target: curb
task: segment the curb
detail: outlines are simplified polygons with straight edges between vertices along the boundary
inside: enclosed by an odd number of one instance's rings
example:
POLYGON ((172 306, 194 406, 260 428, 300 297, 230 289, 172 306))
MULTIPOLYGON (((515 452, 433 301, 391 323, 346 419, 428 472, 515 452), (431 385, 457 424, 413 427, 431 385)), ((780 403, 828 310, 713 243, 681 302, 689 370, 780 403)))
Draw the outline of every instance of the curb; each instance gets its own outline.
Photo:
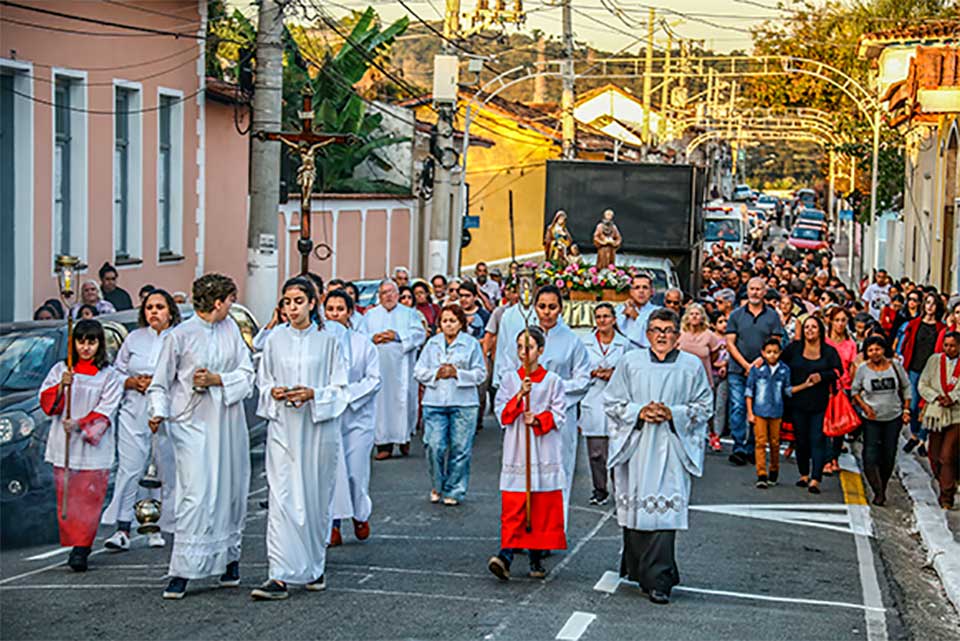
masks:
MULTIPOLYGON (((932 489, 932 478, 912 455, 898 457, 896 470, 902 484, 907 491, 913 503, 913 510, 916 526, 927 554, 927 563, 934 568, 940 579, 947 596, 959 614, 960 612, 960 546, 949 529, 944 511, 938 504, 937 496, 932 489)), ((906 442, 901 438, 898 448, 906 442)))

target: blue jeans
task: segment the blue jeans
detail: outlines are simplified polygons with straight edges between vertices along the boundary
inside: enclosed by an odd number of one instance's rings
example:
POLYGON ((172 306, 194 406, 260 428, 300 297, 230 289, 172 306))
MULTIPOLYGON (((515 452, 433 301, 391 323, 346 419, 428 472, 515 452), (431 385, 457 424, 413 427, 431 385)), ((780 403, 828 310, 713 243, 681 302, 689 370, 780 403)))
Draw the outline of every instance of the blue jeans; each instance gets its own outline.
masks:
POLYGON ((423 438, 429 474, 433 489, 442 495, 460 501, 465 497, 469 480, 472 445, 476 431, 479 408, 475 406, 423 406, 422 411, 424 433, 423 438))
POLYGON ((747 427, 746 404, 745 398, 746 376, 740 374, 732 373, 728 375, 729 387, 729 428, 734 441, 733 452, 747 455, 752 453, 754 449, 754 440, 753 431, 747 427))
POLYGON ((910 417, 910 430, 912 435, 921 441, 925 441, 927 437, 927 430, 922 427, 919 418, 919 403, 921 397, 919 393, 918 386, 921 372, 907 371, 911 388, 910 417))

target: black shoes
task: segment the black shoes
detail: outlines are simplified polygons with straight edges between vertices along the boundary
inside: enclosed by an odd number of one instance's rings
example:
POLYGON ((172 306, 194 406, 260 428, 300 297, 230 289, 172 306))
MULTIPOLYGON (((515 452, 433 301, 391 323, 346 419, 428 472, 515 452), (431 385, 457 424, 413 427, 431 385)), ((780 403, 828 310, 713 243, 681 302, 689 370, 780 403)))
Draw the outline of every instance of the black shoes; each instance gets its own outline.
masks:
POLYGON ((768 486, 773 486, 777 485, 778 481, 778 471, 773 471, 775 472, 770 472, 768 479, 768 486))
POLYGON ((320 577, 312 582, 305 585, 304 588, 309 591, 322 591, 326 589, 325 575, 321 575, 320 577))
POLYGON ((499 555, 492 556, 488 561, 488 568, 496 577, 502 581, 507 581, 510 577, 510 563, 505 558, 498 554, 499 555))
POLYGON ((921 442, 919 446, 916 451, 918 456, 922 457, 926 457, 928 456, 928 452, 926 446, 921 442))
POLYGON ((732 464, 738 467, 741 467, 747 464, 747 457, 743 454, 739 452, 734 452, 728 457, 728 461, 732 464))
POLYGON ((756 482, 756 489, 768 489, 768 481, 766 475, 759 475, 756 482))
POLYGON ((88 562, 87 560, 91 550, 90 546, 78 546, 73 548, 72 547, 68 560, 68 565, 74 572, 85 572, 88 568, 88 562))
POLYGON ((903 446, 902 451, 905 453, 909 453, 913 451, 917 446, 921 444, 921 441, 918 439, 912 438, 907 441, 907 443, 903 446))
POLYGON ((219 579, 219 585, 222 587, 236 587, 240 585, 239 561, 235 561, 227 564, 226 571, 219 579))
POLYGON ((605 491, 597 490, 595 489, 589 502, 591 506, 592 505, 598 506, 602 506, 607 504, 609 499, 609 493, 605 491))
POLYGON ((667 593, 654 589, 649 594, 649 599, 651 603, 662 605, 668 604, 671 596, 667 593))
POLYGON ((188 580, 180 577, 173 577, 164 591, 162 595, 164 599, 173 600, 177 600, 181 599, 185 596, 188 580))
POLYGON ((816 485, 810 484, 808 487, 808 492, 811 494, 821 494, 821 490, 819 486, 820 485, 816 485))
POLYGON ((542 563, 543 562, 539 559, 535 560, 531 560, 530 565, 529 576, 532 578, 541 579, 545 578, 546 574, 546 570, 542 563))
POLYGON ((287 587, 284 583, 274 579, 269 579, 260 586, 251 591, 251 597, 255 600, 280 600, 288 598, 289 595, 287 587))

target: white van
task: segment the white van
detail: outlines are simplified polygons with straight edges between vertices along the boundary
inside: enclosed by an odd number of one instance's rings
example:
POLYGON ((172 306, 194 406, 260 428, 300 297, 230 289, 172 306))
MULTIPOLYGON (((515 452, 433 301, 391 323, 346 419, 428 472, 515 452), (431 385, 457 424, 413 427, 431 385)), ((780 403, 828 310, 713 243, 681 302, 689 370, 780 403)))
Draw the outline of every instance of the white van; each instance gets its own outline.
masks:
POLYGON ((749 230, 747 223, 738 212, 724 210, 714 211, 707 207, 704 218, 704 252, 710 252, 715 244, 722 242, 736 254, 748 246, 749 242, 748 234, 749 230))

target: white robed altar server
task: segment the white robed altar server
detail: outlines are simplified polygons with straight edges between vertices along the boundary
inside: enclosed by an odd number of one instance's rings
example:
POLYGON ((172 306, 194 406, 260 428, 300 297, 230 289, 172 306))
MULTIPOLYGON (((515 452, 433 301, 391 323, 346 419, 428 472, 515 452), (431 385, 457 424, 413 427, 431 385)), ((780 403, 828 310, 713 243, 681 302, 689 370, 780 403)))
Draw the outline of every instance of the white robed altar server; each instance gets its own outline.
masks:
POLYGON ((312 284, 304 278, 296 277, 286 282, 283 293, 283 303, 289 323, 276 327, 266 342, 258 373, 259 400, 257 414, 268 420, 266 459, 269 500, 267 531, 268 581, 251 593, 256 598, 276 599, 286 597, 286 582, 302 584, 314 589, 323 589, 327 538, 331 525, 331 509, 341 443, 340 420, 347 406, 347 364, 337 339, 320 328, 311 316, 318 302, 312 284))
POLYGON ((177 474, 175 514, 175 535, 169 570, 171 581, 164 593, 165 598, 177 599, 185 596, 187 580, 220 574, 221 585, 239 586, 239 562, 250 480, 249 436, 242 401, 252 393, 255 375, 249 351, 236 322, 229 318, 229 309, 236 297, 236 286, 232 280, 219 274, 206 274, 194 282, 192 300, 197 314, 164 335, 156 370, 147 392, 151 426, 159 426, 165 419, 175 453, 177 474))
POLYGON ((378 450, 377 459, 389 458, 395 444, 400 444, 402 452, 408 451, 411 435, 415 429, 417 414, 416 402, 411 402, 411 389, 416 385, 413 374, 418 349, 425 341, 426 335, 420 316, 415 310, 399 304, 399 294, 396 283, 385 279, 379 287, 379 305, 368 310, 363 317, 361 331, 372 340, 379 354, 381 378, 381 388, 376 406, 375 441, 378 450))
POLYGON ((650 315, 647 333, 651 348, 632 351, 623 357, 604 393, 605 410, 610 419, 609 467, 613 469, 618 522, 625 532, 620 574, 638 582, 656 604, 668 602, 671 589, 680 582, 675 559, 675 532, 687 529, 692 476, 702 476, 707 424, 713 409, 712 392, 701 362, 697 357, 678 350, 679 320, 672 310, 660 309, 650 315))
MULTIPOLYGON (((142 326, 130 333, 124 341, 114 361, 114 369, 124 381, 124 394, 118 414, 117 427, 117 443, 118 465, 112 499, 101 518, 103 524, 117 524, 117 532, 105 542, 105 548, 118 551, 129 549, 130 526, 134 516, 134 506, 139 494, 147 493, 138 485, 151 454, 153 440, 148 425, 148 412, 146 391, 157 365, 164 336, 180 323, 179 309, 169 294, 163 290, 154 290, 142 301, 139 320, 142 326)), ((165 425, 161 425, 156 436, 158 473, 163 488, 152 491, 166 509, 161 510, 160 526, 163 531, 172 533, 174 528, 176 471, 174 450, 165 425)), ((149 535, 148 544, 153 547, 162 547, 165 543, 160 532, 149 535)))
MULTIPOLYGON (((563 463, 565 475, 564 498, 564 516, 566 524, 575 468, 578 439, 577 424, 577 407, 589 388, 591 379, 589 355, 583 343, 561 319, 562 301, 559 290, 550 284, 537 289, 534 304, 538 325, 544 332, 547 341, 539 362, 545 369, 557 375, 563 380, 567 405, 565 423, 569 427, 561 431, 563 442, 563 463)), ((502 362, 506 370, 515 370, 521 366, 518 355, 514 352, 502 362)), ((523 330, 522 325, 516 333, 523 330)))
POLYGON ((342 447, 338 459, 333 508, 334 528, 330 543, 335 546, 342 540, 336 520, 349 518, 353 520, 355 533, 361 541, 369 536, 369 519, 372 512, 372 501, 369 494, 370 470, 370 455, 373 448, 377 397, 381 386, 379 353, 368 337, 343 324, 348 321, 352 323, 353 300, 345 291, 333 290, 328 293, 324 303, 327 322, 324 328, 341 327, 344 333, 341 338, 341 349, 348 368, 347 399, 348 404, 341 418, 342 447))
POLYGON ((491 384, 492 388, 498 388, 503 374, 515 371, 519 368, 519 361, 516 354, 515 337, 526 327, 525 316, 529 318, 529 324, 536 324, 536 318, 532 305, 528 308, 523 307, 522 300, 510 306, 502 313, 496 334, 497 338, 491 384))

